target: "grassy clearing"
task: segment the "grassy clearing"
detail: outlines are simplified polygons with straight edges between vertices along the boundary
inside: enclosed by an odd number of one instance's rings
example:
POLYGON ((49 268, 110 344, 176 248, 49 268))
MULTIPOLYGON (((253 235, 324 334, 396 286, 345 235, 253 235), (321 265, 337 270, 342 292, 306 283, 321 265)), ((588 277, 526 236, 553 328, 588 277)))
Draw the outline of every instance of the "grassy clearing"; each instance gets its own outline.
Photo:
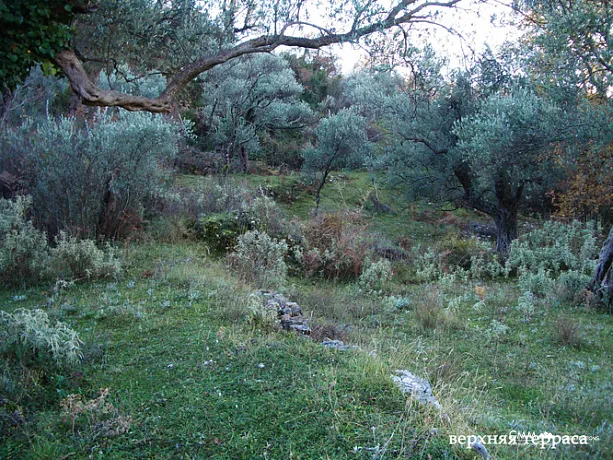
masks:
MULTIPOLYGON (((125 249, 126 272, 120 280, 84 283, 54 294, 48 285, 1 291, 0 300, 4 310, 41 307, 79 332, 84 344, 84 361, 78 369, 54 374, 48 381, 38 381, 34 375, 31 397, 17 401, 14 392, 2 396, 0 458, 444 458, 475 458, 471 451, 449 445, 448 435, 508 434, 511 430, 600 436, 588 446, 542 450, 531 446, 488 446, 494 458, 612 458, 611 408, 613 401, 613 317, 582 305, 547 305, 528 315, 516 307, 520 292, 514 280, 483 283, 461 283, 450 278, 428 283, 416 282, 409 260, 395 262, 396 277, 385 291, 367 294, 354 284, 291 277, 286 295, 300 304, 318 334, 316 339, 339 338, 361 349, 343 352, 326 349, 315 340, 259 328, 250 322, 247 310, 248 294, 258 287, 239 282, 202 244, 182 241, 174 244, 140 243, 125 249), (390 378, 395 369, 408 369, 429 379, 452 424, 448 424, 436 411, 418 405, 396 390, 390 378), (66 410, 68 395, 78 395, 86 403, 101 397, 100 389, 108 389, 107 405, 84 411, 66 410)), ((404 207, 394 204, 390 193, 384 200, 397 212, 379 215, 366 209, 361 218, 396 244, 402 237, 435 244, 444 236, 458 233, 462 223, 480 216, 428 212, 423 206, 404 207)), ((324 187, 322 204, 329 210, 359 210, 369 177, 352 173, 340 188, 324 187)), ((313 198, 306 189, 284 207, 291 215, 308 218, 313 198)), ((249 177, 250 185, 276 187, 295 178, 249 177)), ((3 365, 3 389, 8 388, 11 376, 3 365)), ((192 185, 200 178, 182 178, 184 185, 192 185)))

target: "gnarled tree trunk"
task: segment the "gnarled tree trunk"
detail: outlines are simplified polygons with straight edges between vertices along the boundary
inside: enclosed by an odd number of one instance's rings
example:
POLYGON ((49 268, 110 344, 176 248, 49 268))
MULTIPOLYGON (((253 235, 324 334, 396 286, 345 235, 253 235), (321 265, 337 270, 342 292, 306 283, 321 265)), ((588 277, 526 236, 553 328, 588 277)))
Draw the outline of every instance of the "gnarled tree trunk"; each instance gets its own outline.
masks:
POLYGON ((496 252, 503 255, 507 255, 509 252, 511 242, 516 239, 518 235, 517 214, 517 209, 500 208, 498 214, 495 218, 496 230, 496 252))
POLYGON ((589 289, 599 297, 599 299, 610 305, 613 298, 613 272, 611 268, 613 261, 613 225, 604 243, 600 253, 594 276, 589 285, 589 289))
POLYGON ((505 258, 509 251, 511 242, 518 237, 518 212, 523 193, 523 185, 514 185, 505 176, 504 172, 500 174, 495 183, 495 189, 496 203, 484 199, 482 195, 475 195, 475 177, 469 166, 465 163, 460 163, 453 172, 459 181, 464 191, 463 203, 484 213, 494 219, 496 226, 496 252, 505 258))
POLYGON ((495 192, 498 203, 497 209, 497 213, 494 217, 496 225, 497 236, 496 247, 496 251, 503 256, 507 256, 509 252, 511 242, 517 238, 518 234, 518 210, 523 192, 523 185, 513 186, 511 182, 501 174, 497 179, 495 185, 495 192))

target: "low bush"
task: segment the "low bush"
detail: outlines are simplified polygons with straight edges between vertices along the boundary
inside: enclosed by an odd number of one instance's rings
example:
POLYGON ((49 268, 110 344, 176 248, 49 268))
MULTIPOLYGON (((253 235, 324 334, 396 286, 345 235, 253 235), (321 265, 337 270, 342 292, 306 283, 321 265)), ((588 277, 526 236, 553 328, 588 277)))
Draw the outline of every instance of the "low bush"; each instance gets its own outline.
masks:
POLYGON ((287 267, 284 260, 288 250, 287 243, 283 240, 273 239, 265 233, 256 230, 247 232, 239 237, 235 250, 229 257, 230 265, 242 279, 254 282, 259 288, 272 289, 278 289, 285 284, 287 273, 287 267))
POLYGON ((507 270, 518 273, 518 283, 523 293, 532 293, 536 302, 540 299, 557 302, 566 301, 581 302, 581 296, 593 274, 599 251, 598 239, 601 229, 593 222, 583 223, 576 221, 569 224, 553 221, 548 221, 541 227, 525 234, 511 244, 509 258, 507 262, 507 270))
POLYGON ((295 259, 308 276, 322 276, 326 278, 343 280, 358 279, 362 273, 368 259, 374 258, 372 236, 366 231, 366 227, 358 223, 358 219, 338 214, 322 214, 309 221, 303 228, 303 242, 302 247, 296 248, 294 252, 295 259))
POLYGON ((537 273, 542 270, 549 271, 554 277, 564 271, 571 270, 587 273, 592 273, 599 253, 598 237, 602 230, 595 222, 582 223, 577 221, 567 224, 555 221, 546 221, 542 228, 538 228, 521 236, 511 244, 507 265, 512 271, 537 273))
POLYGON ((49 265, 49 255, 46 234, 36 229, 31 221, 26 218, 32 204, 32 198, 19 196, 14 200, 0 199, 0 280, 6 283, 13 283, 26 280, 38 280, 44 277, 47 273, 49 265))
POLYGON ((121 272, 121 264, 118 258, 116 257, 114 248, 108 243, 104 250, 98 248, 92 240, 82 240, 66 235, 63 231, 56 239, 56 247, 51 249, 51 253, 55 267, 54 273, 64 279, 83 279, 107 277, 117 277, 121 272))
POLYGON ((196 238, 204 241, 214 253, 222 254, 235 246, 239 235, 251 230, 258 230, 275 237, 286 237, 289 231, 285 216, 273 199, 265 195, 261 191, 253 192, 242 184, 226 179, 222 181, 205 178, 194 189, 180 188, 165 194, 162 213, 175 222, 184 221, 188 223, 184 233, 191 234, 196 238))
POLYGON ((40 364, 48 364, 49 362, 60 367, 77 364, 82 358, 81 348, 82 344, 77 333, 64 323, 57 322, 53 325, 45 311, 39 309, 33 310, 20 309, 14 313, 0 312, 0 348, 2 355, 26 365, 31 363, 40 364))
POLYGON ((469 238, 465 239, 454 236, 436 248, 430 248, 422 254, 420 245, 412 248, 414 262, 417 269, 417 278, 424 281, 431 281, 438 280, 447 275, 456 275, 463 279, 486 280, 506 275, 505 267, 501 264, 491 245, 476 238, 469 238))
POLYGON ((54 277, 65 279, 79 279, 117 276, 121 271, 121 264, 112 246, 107 244, 104 250, 98 248, 92 240, 80 240, 61 232, 56 239, 56 247, 52 248, 48 245, 46 234, 36 229, 31 220, 27 220, 27 214, 32 204, 31 197, 18 197, 14 200, 0 199, 0 280, 8 285, 18 282, 35 282, 54 277))
POLYGON ((392 269, 391 264, 387 259, 382 259, 375 262, 369 263, 362 273, 359 278, 359 284, 362 289, 369 293, 380 292, 385 289, 392 276, 392 269))
POLYGON ((232 212, 218 213, 205 216, 198 220, 196 227, 196 233, 197 237, 205 242, 213 253, 218 254, 222 254, 236 246, 239 236, 248 229, 243 228, 238 216, 232 212))
POLYGON ((262 194, 246 204, 241 215, 241 219, 248 225, 275 237, 287 237, 288 229, 285 216, 275 201, 271 198, 262 194))

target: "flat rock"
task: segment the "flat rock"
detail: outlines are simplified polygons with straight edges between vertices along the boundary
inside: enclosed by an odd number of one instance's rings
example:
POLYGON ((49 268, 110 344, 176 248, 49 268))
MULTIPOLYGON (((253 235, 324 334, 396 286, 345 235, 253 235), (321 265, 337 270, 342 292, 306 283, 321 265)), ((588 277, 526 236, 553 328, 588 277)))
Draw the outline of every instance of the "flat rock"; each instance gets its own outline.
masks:
POLYGON ((407 370, 396 370, 396 376, 392 376, 392 379, 403 393, 409 393, 413 398, 426 405, 430 405, 441 411, 442 411, 442 407, 438 401, 433 395, 431 386, 428 380, 423 378, 419 377, 407 370))

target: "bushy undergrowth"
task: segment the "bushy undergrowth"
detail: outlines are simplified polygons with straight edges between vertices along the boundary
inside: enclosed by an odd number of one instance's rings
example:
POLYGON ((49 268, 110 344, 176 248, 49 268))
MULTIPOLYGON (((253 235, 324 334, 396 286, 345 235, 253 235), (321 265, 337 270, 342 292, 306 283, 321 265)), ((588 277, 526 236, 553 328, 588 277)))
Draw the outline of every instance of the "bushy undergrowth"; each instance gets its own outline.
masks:
POLYGON ((362 273, 368 259, 374 257, 373 251, 372 236, 366 231, 366 227, 359 223, 356 216, 343 216, 339 214, 321 214, 314 218, 303 226, 303 245, 294 249, 295 258, 307 276, 322 276, 326 278, 343 280, 358 279, 362 273))
POLYGON ((77 332, 66 324, 58 321, 53 324, 46 312, 40 309, 19 309, 11 313, 0 311, 0 437, 22 429, 30 422, 34 413, 44 407, 48 407, 57 399, 60 388, 57 383, 66 380, 64 374, 70 374, 83 358, 83 345, 77 332))
POLYGON ((55 267, 54 272, 63 278, 70 279, 98 278, 103 277, 117 277, 121 272, 121 264, 115 253, 115 249, 108 243, 103 250, 98 248, 92 240, 80 240, 60 232, 59 236, 56 240, 56 247, 51 249, 51 253, 55 267))
POLYGON ((69 236, 62 231, 56 241, 56 247, 50 247, 45 233, 35 228, 28 215, 32 202, 31 197, 18 197, 14 200, 0 199, 0 280, 5 284, 32 282, 58 277, 66 279, 75 279, 117 276, 121 270, 121 264, 112 246, 107 244, 104 250, 98 248, 92 240, 82 240, 69 236))
POLYGON ((601 229, 593 222, 583 223, 576 221, 569 224, 549 220, 540 228, 535 229, 521 236, 511 244, 509 256, 504 266, 498 259, 491 248, 485 243, 475 239, 461 240, 455 236, 437 248, 432 248, 420 254, 420 248, 415 249, 416 272, 418 279, 425 281, 440 280, 449 276, 465 281, 494 279, 500 277, 517 276, 517 282, 523 294, 518 301, 518 309, 532 313, 540 300, 547 298, 547 302, 579 301, 580 296, 589 282, 593 273, 599 252, 598 239, 601 229))
POLYGON ((382 259, 375 262, 369 263, 362 273, 359 278, 359 284, 362 289, 369 293, 381 292, 385 289, 392 277, 392 267, 390 262, 386 259, 382 259))
POLYGON ((476 238, 468 238, 462 239, 457 236, 453 236, 438 247, 430 248, 422 253, 422 248, 416 245, 413 249, 417 278, 423 281, 433 281, 451 273, 465 280, 472 279, 477 280, 490 279, 506 275, 506 269, 492 249, 490 245, 476 238))
POLYGON ((40 309, 32 310, 20 309, 14 313, 0 312, 0 349, 4 357, 10 356, 24 364, 32 362, 43 363, 51 361, 58 366, 74 365, 82 359, 81 342, 77 333, 64 323, 58 322, 52 325, 46 312, 40 309))
POLYGON ((542 227, 531 231, 512 243, 507 264, 509 271, 518 275, 518 283, 524 298, 532 297, 537 303, 539 299, 549 302, 564 301, 579 302, 581 294, 589 283, 595 269, 599 251, 597 238, 601 230, 594 222, 582 223, 577 221, 567 224, 548 220, 542 227))
POLYGON ((3 155, 14 159, 13 163, 21 170, 12 172, 21 177, 22 185, 33 197, 33 212, 37 223, 53 236, 61 230, 69 230, 71 234, 86 238, 102 235, 113 238, 124 236, 140 226, 144 208, 148 207, 151 197, 158 195, 167 173, 163 165, 169 165, 176 153, 181 135, 180 129, 165 118, 142 113, 100 111, 91 121, 82 126, 82 121, 71 118, 47 119, 38 123, 27 121, 14 129, 5 131, 0 138, 3 155))
POLYGON ((223 180, 205 178, 192 190, 181 188, 165 195, 165 215, 175 220, 184 218, 194 237, 206 242, 212 252, 222 254, 234 247, 239 236, 249 231, 257 230, 278 238, 287 237, 290 230, 286 217, 274 200, 266 195, 260 190, 256 191, 250 190, 244 185, 227 179, 223 180))
POLYGON ((287 243, 283 240, 279 240, 272 238, 265 233, 254 230, 241 235, 238 239, 235 251, 230 256, 231 267, 238 273, 241 278, 254 282, 261 288, 277 289, 283 286, 286 280, 287 270, 285 259, 288 249, 287 243))
POLYGON ((597 237, 601 230, 595 222, 582 223, 577 221, 567 224, 555 221, 546 221, 542 228, 535 229, 521 236, 511 244, 507 265, 510 269, 520 273, 525 272, 537 273, 541 271, 546 271, 556 276, 565 271, 576 271, 584 273, 592 273, 594 269, 599 250, 597 237))
POLYGON ((26 219, 32 203, 31 197, 19 197, 13 200, 0 199, 0 280, 10 283, 26 279, 35 281, 45 276, 49 266, 49 255, 46 234, 35 228, 31 220, 26 219))

